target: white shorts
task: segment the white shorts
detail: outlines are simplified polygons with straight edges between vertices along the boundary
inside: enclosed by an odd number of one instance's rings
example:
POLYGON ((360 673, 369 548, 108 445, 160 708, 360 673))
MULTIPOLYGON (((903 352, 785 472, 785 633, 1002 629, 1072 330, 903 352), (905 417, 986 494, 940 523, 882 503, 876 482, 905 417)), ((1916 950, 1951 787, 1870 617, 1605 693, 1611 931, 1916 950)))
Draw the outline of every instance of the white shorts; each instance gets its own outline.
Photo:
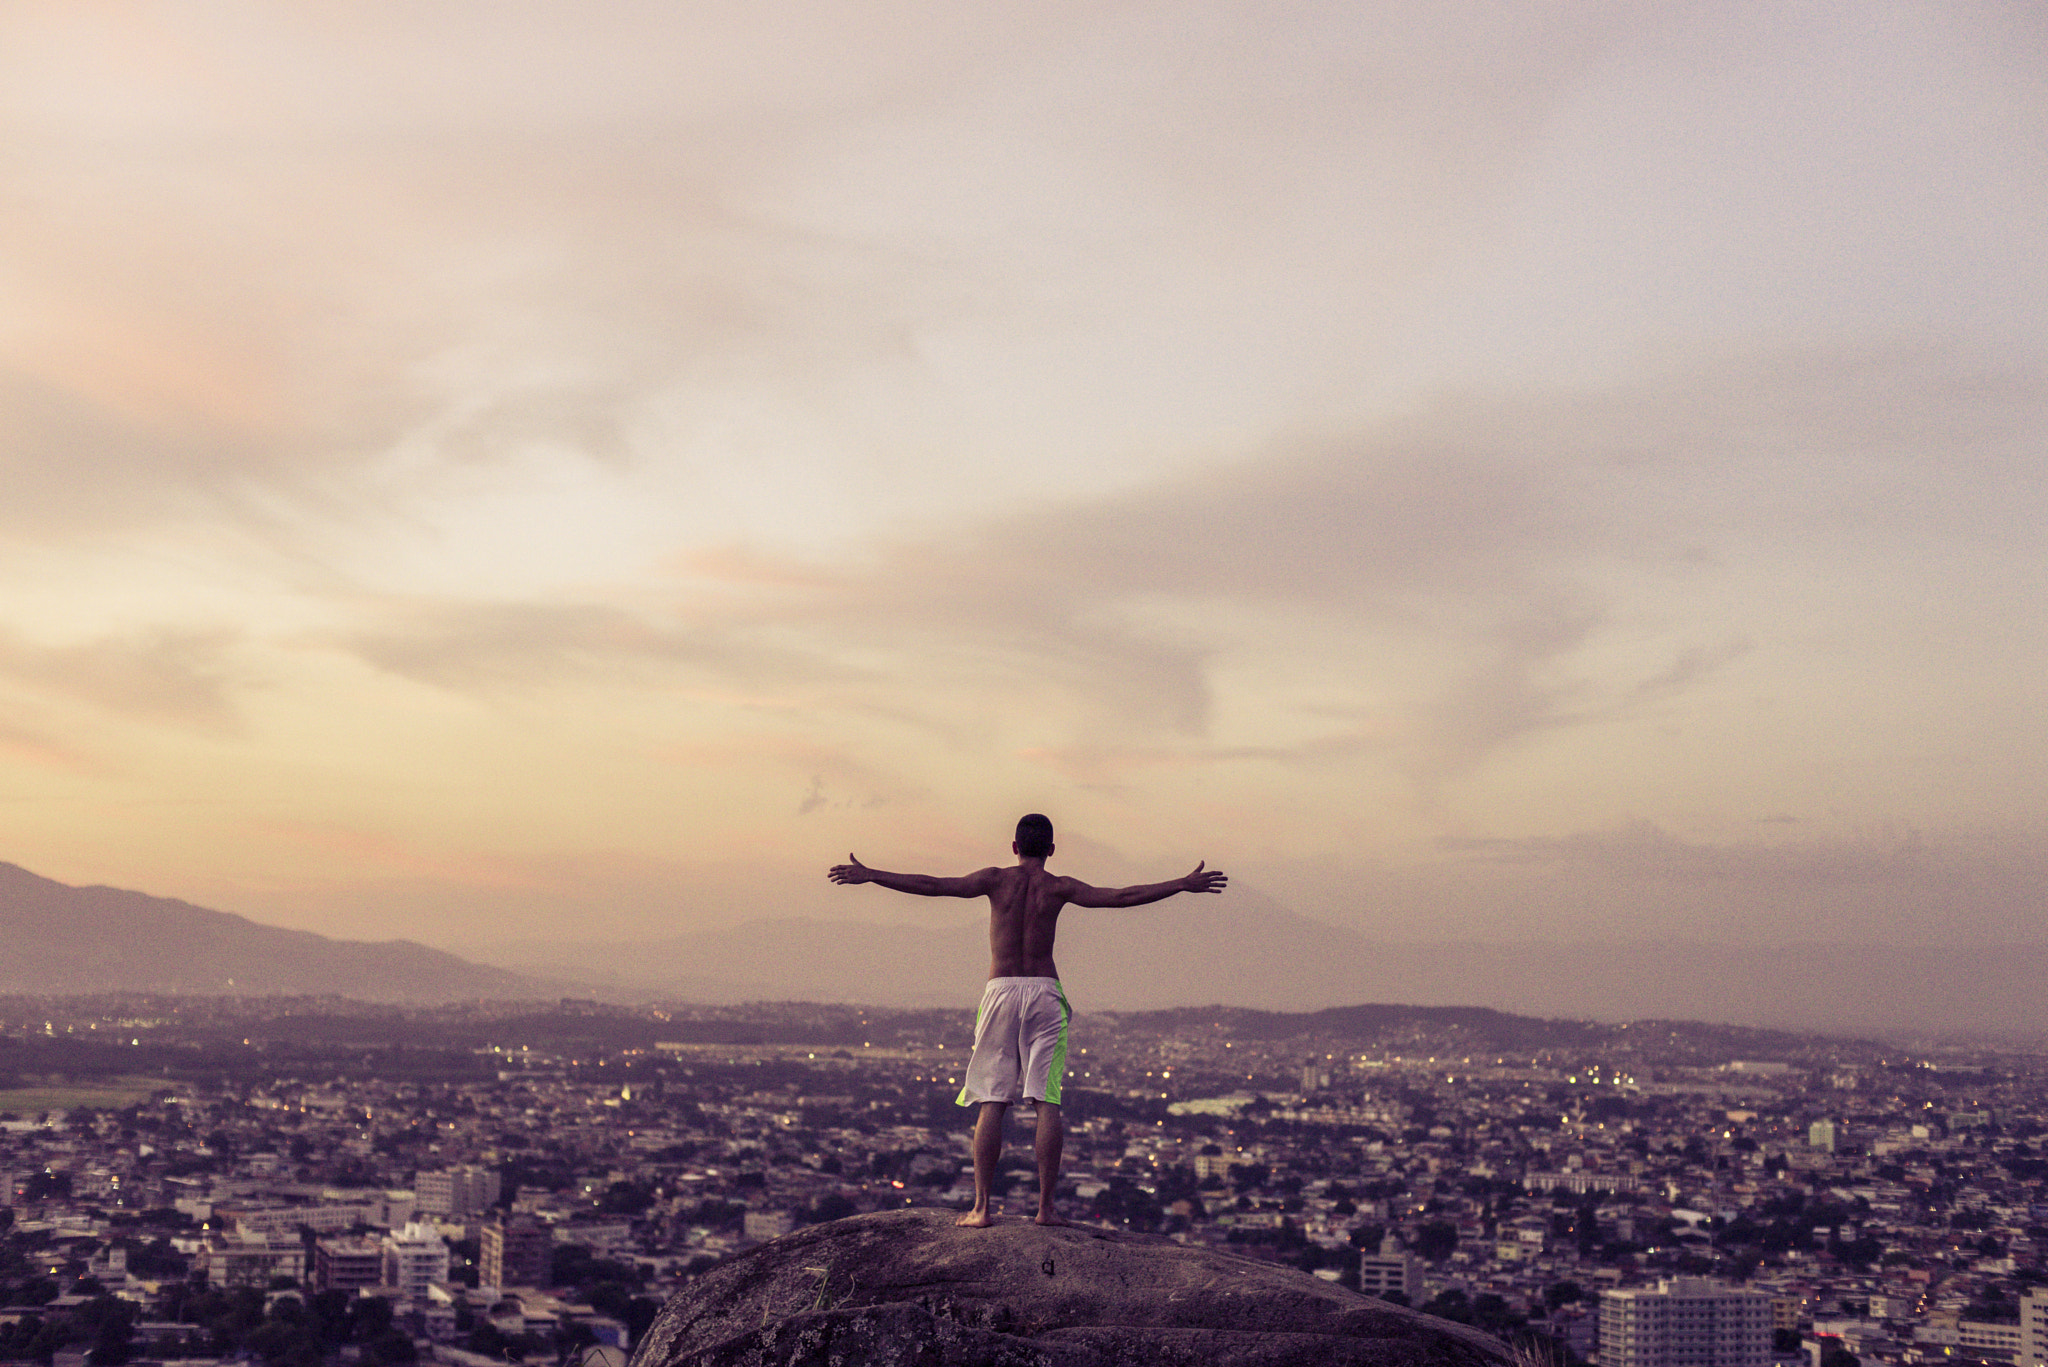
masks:
POLYGON ((1068 1026, 1072 1013, 1057 979, 1046 977, 1001 977, 989 979, 977 1014, 973 1051, 957 1102, 964 1106, 1028 1099, 1060 1104, 1067 1055, 1068 1026))

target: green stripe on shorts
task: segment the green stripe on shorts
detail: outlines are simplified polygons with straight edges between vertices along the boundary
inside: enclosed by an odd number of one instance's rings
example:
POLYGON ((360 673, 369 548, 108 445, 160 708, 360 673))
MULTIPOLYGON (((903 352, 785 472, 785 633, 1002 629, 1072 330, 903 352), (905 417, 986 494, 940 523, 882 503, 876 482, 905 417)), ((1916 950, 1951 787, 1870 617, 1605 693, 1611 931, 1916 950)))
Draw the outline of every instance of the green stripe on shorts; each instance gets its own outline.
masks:
POLYGON ((1047 1079, 1046 1090, 1048 1094, 1044 1099, 1051 1104, 1060 1105, 1063 1088, 1063 1077, 1068 1052, 1069 1032, 1072 1012, 1062 987, 1056 992, 1062 1008, 1062 1018, 1059 1039, 1052 1057, 1047 1079))

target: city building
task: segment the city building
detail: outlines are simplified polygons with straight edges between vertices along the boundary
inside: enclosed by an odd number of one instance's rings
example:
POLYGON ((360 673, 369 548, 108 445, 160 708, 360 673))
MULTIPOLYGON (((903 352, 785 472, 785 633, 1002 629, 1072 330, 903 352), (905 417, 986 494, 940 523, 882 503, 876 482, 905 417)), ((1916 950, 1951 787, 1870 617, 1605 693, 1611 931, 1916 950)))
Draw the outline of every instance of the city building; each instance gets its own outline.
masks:
POLYGON ((1598 1338, 1601 1367, 1769 1367, 1773 1344, 1773 1311, 1771 1297, 1764 1292, 1735 1288, 1708 1278, 1679 1277, 1658 1282, 1655 1286, 1610 1290, 1601 1292, 1598 1338))
POLYGON ((457 1219, 483 1212, 497 1203, 501 1193, 501 1178, 496 1170, 473 1165, 442 1170, 418 1172, 415 1176, 415 1208, 419 1213, 442 1215, 457 1219))
POLYGON ((346 1231, 360 1225, 381 1225, 387 1221, 382 1201, 288 1205, 235 1201, 218 1203, 214 1208, 214 1219, 250 1234, 276 1236, 296 1233, 303 1227, 317 1234, 328 1234, 346 1231))
POLYGON ((434 1227, 413 1222, 385 1236, 381 1245, 383 1260, 383 1283, 397 1289, 410 1300, 425 1300, 433 1282, 446 1280, 449 1272, 449 1249, 434 1227))
POLYGON ((356 1292, 384 1284, 384 1250, 379 1242, 367 1239, 327 1238, 317 1241, 314 1256, 314 1280, 316 1289, 356 1292))
POLYGON ((273 1278, 284 1278, 295 1282, 303 1280, 305 1271, 305 1249, 299 1238, 290 1236, 265 1236, 231 1231, 214 1233, 207 1238, 203 1253, 205 1273, 214 1285, 225 1288, 248 1287, 267 1290, 273 1278))
POLYGON ((1645 1185, 1640 1178, 1628 1173, 1593 1171, 1579 1169, 1553 1172, 1529 1172, 1523 1180, 1530 1190, 1561 1189, 1577 1194, 1592 1192, 1634 1193, 1643 1189, 1645 1185))
POLYGON ((1960 1319, 1956 1325, 1959 1345, 1980 1357, 2016 1363, 2025 1351, 2025 1323, 2013 1324, 2003 1322, 1960 1319))
POLYGON ((2048 1289, 2036 1288, 2026 1291, 2020 1298, 2020 1338, 2017 1361, 2024 1367, 2048 1367, 2048 1289))
MULTIPOLYGON (((1069 1120, 1070 1216, 1289 1263, 1420 1306, 1454 1291, 1610 1367, 1666 1329, 1672 1367, 1714 1367, 1731 1352, 1710 1318, 1670 1303, 1605 1306, 1599 1294, 1734 1265, 1769 1302, 1784 1367, 1855 1354, 1866 1367, 2048 1366, 2048 1073, 2031 1054, 1997 1066, 1886 1060, 1895 1049, 1820 1038, 1784 1045, 1788 1071, 1722 1064, 1732 1042, 1682 1025, 1615 1028, 1612 1041, 1527 1049, 1505 1035, 1490 1045, 1422 1021, 1341 1025, 1305 1016, 1295 1034, 1268 1040, 1221 1014, 1160 1024, 1102 1013, 1078 1062, 1091 1089, 1169 1103, 1162 1121, 1140 1125, 1085 1104, 1069 1120), (1303 1062, 1339 1070, 1336 1088, 1300 1097, 1303 1062), (1656 1104, 1601 1105, 1623 1078, 1656 1104), (1815 1090, 1845 1072, 1863 1079, 1853 1092, 1815 1090), (1617 1321, 1603 1351, 1594 1335, 1605 1311, 1617 1321)), ((363 1074, 360 1054, 334 1053, 346 1091, 294 1080, 330 1070, 294 1043, 266 1091, 178 1083, 128 1110, 0 1120, 0 1198, 7 1305, 25 1305, 29 1281, 55 1280, 64 1314, 98 1286, 139 1304, 136 1350, 152 1359, 252 1351, 205 1326, 151 1330, 149 1317, 191 1314, 185 1271, 284 1297, 301 1239, 308 1285, 401 1298, 385 1274, 383 1235, 412 1221, 418 1164, 431 1200, 412 1289, 441 1266, 435 1233, 450 1240, 449 1276, 479 1279, 483 1222, 494 1222, 489 1287, 437 1280, 399 1316, 403 1331, 463 1354, 478 1324, 529 1335, 569 1330, 585 1313, 549 1289, 605 1262, 645 1269, 641 1295, 658 1299, 782 1226, 782 1213, 965 1205, 972 1197, 970 1131, 951 1107, 959 1041, 930 1041, 931 1022, 821 1006, 707 1011, 687 1028, 720 1039, 745 1030, 806 1043, 696 1044, 654 1055, 641 1048, 519 1047, 433 1082, 363 1074), (506 1230, 492 1208, 453 1215, 488 1198, 490 1165, 539 1158, 532 1182, 498 1200, 539 1228, 506 1230), (180 1211, 212 1229, 116 1211, 180 1211)), ((0 1017, 11 1050, 77 1032, 144 1030, 118 1017, 58 1019, 40 1002, 34 1020, 0 1017)), ((238 1077, 264 1019, 231 1016, 204 1027, 229 1036, 220 1071, 238 1077)), ((500 1017, 479 1006, 475 1021, 422 1016, 417 1027, 460 1043, 500 1017)), ((209 1000, 166 1011, 164 1031, 187 1032, 191 1014, 228 1010, 209 1000)))
POLYGON ((1422 1266, 1419 1259, 1405 1251, 1397 1238, 1390 1235, 1383 1239, 1377 1254, 1363 1254, 1360 1259, 1360 1292, 1368 1296, 1383 1297, 1388 1291, 1398 1291, 1413 1304, 1421 1290, 1422 1266))
POLYGON ((495 1216, 483 1224, 480 1240, 480 1279, 483 1285, 495 1287, 517 1286, 544 1287, 550 1284, 553 1241, 549 1232, 529 1216, 495 1216))

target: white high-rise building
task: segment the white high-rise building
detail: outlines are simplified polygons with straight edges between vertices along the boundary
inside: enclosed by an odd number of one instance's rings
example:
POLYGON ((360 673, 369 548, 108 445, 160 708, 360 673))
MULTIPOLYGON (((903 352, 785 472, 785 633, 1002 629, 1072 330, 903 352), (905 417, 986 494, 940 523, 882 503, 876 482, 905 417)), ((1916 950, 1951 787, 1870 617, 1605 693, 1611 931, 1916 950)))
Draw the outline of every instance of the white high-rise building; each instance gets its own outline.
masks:
POLYGON ((385 1236, 382 1245, 385 1284, 397 1288, 407 1297, 416 1300, 425 1300, 432 1282, 448 1280, 450 1255, 448 1246, 432 1226, 414 1223, 385 1236))
POLYGON ((1770 1367, 1773 1337, 1772 1298, 1765 1292, 1735 1288, 1711 1279, 1682 1277, 1662 1281, 1655 1286, 1605 1291, 1600 1296, 1599 1351, 1600 1367, 1770 1367))

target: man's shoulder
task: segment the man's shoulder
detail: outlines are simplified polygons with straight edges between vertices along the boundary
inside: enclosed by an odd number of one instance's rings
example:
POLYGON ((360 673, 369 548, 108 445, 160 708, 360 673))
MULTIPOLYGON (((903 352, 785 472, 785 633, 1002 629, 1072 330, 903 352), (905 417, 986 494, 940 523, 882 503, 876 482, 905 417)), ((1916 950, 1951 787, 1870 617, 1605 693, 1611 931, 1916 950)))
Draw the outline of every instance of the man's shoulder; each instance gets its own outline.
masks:
POLYGON ((1073 889, 1085 886, 1075 879, 1050 871, 1042 865, 1019 864, 993 867, 976 876, 990 875, 994 886, 1022 889, 1034 895, 1048 894, 1063 899, 1071 895, 1073 889))
POLYGON ((1071 899, 1077 891, 1084 889, 1088 886, 1080 880, 1070 876, 1051 873, 1047 871, 1041 886, 1063 900, 1071 899))

